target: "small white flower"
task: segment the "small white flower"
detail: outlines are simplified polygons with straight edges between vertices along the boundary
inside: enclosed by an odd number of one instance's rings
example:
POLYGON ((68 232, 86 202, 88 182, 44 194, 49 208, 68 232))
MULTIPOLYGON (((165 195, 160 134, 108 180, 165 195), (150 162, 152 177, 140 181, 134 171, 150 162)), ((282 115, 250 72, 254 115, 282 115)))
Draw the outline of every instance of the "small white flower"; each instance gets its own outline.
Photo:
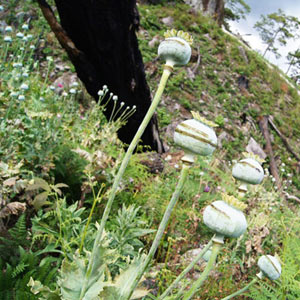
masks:
POLYGON ((29 49, 30 48, 32 50, 36 49, 35 48, 35 46, 34 45, 30 45, 29 49))
POLYGON ((19 95, 18 98, 18 100, 22 101, 25 100, 25 96, 23 95, 19 95))
POLYGON ((22 40, 25 42, 29 41, 28 40, 28 37, 26 36, 24 36, 22 40))
POLYGON ((108 89, 107 85, 103 85, 103 90, 107 90, 108 89))
POLYGON ((176 169, 180 167, 178 166, 180 165, 176 164, 174 166, 176 169))
POLYGON ((25 73, 22 73, 22 75, 24 78, 28 78, 29 74, 27 72, 23 72, 25 73))
POLYGON ((285 172, 285 169, 283 168, 280 169, 282 170, 280 171, 285 172))
POLYGON ((288 181, 291 185, 292 181, 292 180, 288 180, 288 181))
POLYGON ((42 97, 40 97, 39 100, 43 102, 44 101, 46 100, 42 97))
POLYGON ((288 172, 287 177, 292 177, 292 175, 293 174, 289 173, 288 172))
POLYGON ((48 62, 53 62, 53 58, 51 56, 47 56, 46 59, 48 62))
POLYGON ((70 94, 76 94, 76 89, 71 89, 69 90, 70 94))
POLYGON ((201 176, 205 175, 204 174, 204 172, 202 171, 198 174, 201 176))
POLYGON ((26 84, 24 83, 19 87, 23 90, 28 90, 29 88, 30 87, 26 84))
POLYGON ((12 32, 12 27, 10 26, 6 26, 5 28, 5 32, 12 32))
POLYGON ((29 34, 26 36, 28 40, 32 39, 33 37, 33 35, 31 34, 29 34))
POLYGON ((73 82, 71 85, 71 87, 77 87, 79 84, 77 82, 73 82))
POLYGON ((121 107, 125 105, 124 101, 123 103, 122 101, 120 104, 121 107))
POLYGON ((23 24, 21 28, 24 30, 28 30, 29 28, 28 24, 23 24))
POLYGON ((21 68, 23 66, 22 63, 13 63, 13 68, 21 68))
POLYGON ((63 92, 62 95, 64 97, 68 96, 67 92, 63 92))
POLYGON ((49 89, 53 91, 55 90, 55 87, 52 85, 51 86, 50 84, 49 89))
POLYGON ((285 163, 282 163, 281 166, 284 167, 285 167, 285 163))
POLYGON ((18 32, 16 35, 16 37, 21 38, 25 37, 23 36, 25 35, 21 32, 18 32))
POLYGON ((12 38, 9 36, 5 36, 4 38, 4 42, 7 42, 8 43, 12 42, 12 38))
POLYGON ((119 100, 118 99, 118 96, 114 95, 112 99, 115 101, 119 100))
POLYGON ((17 97, 18 95, 18 93, 16 92, 11 92, 10 95, 12 97, 17 97))
POLYGON ((4 9, 4 8, 1 4, 0 6, 0 11, 1 13, 4 9))
POLYGON ((292 160, 290 156, 288 159, 290 162, 292 160))
POLYGON ((99 90, 98 92, 98 96, 103 96, 104 94, 103 90, 99 90))
POLYGON ((277 181, 276 180, 273 176, 271 180, 273 181, 271 182, 273 182, 277 181))
POLYGON ((20 50, 23 51, 25 50, 24 47, 21 47, 20 50))

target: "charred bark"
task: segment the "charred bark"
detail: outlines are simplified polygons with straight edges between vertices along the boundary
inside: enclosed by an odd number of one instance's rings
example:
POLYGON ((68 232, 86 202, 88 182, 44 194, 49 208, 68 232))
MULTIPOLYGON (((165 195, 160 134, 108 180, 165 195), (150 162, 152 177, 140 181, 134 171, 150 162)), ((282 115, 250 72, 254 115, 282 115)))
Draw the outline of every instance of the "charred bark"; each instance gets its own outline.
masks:
MULTIPOLYGON (((139 17, 135 0, 59 0, 55 0, 56 5, 60 19, 60 25, 57 21, 50 7, 45 0, 37 0, 44 15, 60 43, 67 53, 75 68, 79 78, 84 84, 89 94, 98 99, 98 91, 106 84, 110 91, 119 98, 119 102, 125 102, 124 109, 128 106, 136 105, 137 111, 118 132, 119 138, 126 143, 130 142, 139 126, 151 103, 151 95, 146 80, 143 62, 135 32, 139 25, 139 17)), ((156 117, 154 117, 143 134, 141 144, 150 146, 152 150, 163 152, 164 148, 159 136, 156 117)), ((109 104, 105 113, 108 118, 111 114, 113 103, 109 104)))

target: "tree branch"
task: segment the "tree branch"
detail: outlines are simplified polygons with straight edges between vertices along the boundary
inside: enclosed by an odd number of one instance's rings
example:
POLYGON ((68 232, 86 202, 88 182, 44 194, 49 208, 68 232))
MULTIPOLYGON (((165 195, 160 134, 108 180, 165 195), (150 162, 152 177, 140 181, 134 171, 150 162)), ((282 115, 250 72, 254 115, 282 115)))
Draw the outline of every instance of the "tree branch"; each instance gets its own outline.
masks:
POLYGON ((268 128, 268 116, 261 116, 259 119, 259 126, 264 137, 266 142, 265 150, 269 157, 270 161, 270 170, 273 177, 275 178, 276 184, 279 190, 281 187, 281 182, 278 171, 277 167, 272 148, 272 145, 270 135, 268 128))
POLYGON ((38 3, 41 10, 51 29, 55 35, 60 44, 67 52, 71 59, 72 58, 77 58, 84 55, 80 50, 78 50, 73 42, 62 27, 57 20, 55 15, 51 7, 47 2, 46 0, 37 0, 38 3))
POLYGON ((300 162, 300 158, 294 151, 289 144, 288 141, 279 130, 274 123, 271 116, 269 116, 268 119, 268 121, 272 127, 276 132, 281 139, 284 144, 289 152, 299 161, 297 162, 300 162))

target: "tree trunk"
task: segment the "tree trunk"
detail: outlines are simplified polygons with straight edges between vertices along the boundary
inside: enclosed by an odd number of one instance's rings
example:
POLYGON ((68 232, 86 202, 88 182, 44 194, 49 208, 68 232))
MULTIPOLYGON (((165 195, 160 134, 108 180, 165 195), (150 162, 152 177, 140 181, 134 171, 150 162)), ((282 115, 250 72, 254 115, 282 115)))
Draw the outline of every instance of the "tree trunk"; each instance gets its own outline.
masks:
MULTIPOLYGON (((124 142, 129 144, 148 109, 151 103, 150 91, 146 81, 144 67, 135 32, 139 25, 139 17, 135 0, 55 0, 62 28, 53 15, 49 17, 49 6, 45 0, 37 0, 43 13, 60 43, 65 49, 74 65, 79 78, 84 84, 89 94, 98 99, 98 92, 105 84, 113 94, 118 96, 119 102, 125 102, 124 109, 128 106, 136 106, 136 112, 118 132, 119 138, 124 142)), ((150 146, 153 151, 164 152, 163 145, 159 137, 156 117, 154 117, 143 134, 141 144, 150 146)), ((111 115, 113 104, 111 100, 105 112, 107 119, 111 115)))
POLYGON ((204 14, 212 16, 217 22, 220 27, 223 23, 224 17, 224 0, 184 0, 185 2, 186 3, 190 5, 197 10, 203 11, 205 13, 204 14))

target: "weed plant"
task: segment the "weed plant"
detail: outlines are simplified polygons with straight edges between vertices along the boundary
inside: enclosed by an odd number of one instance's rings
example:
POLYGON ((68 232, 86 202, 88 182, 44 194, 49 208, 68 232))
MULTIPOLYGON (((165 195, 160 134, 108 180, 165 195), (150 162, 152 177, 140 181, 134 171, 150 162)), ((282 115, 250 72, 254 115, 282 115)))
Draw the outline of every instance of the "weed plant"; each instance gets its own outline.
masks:
MULTIPOLYGON (((92 248, 110 189, 124 154, 116 133, 124 121, 111 118, 110 122, 106 121, 102 112, 105 108, 89 100, 87 105, 83 106, 79 103, 85 96, 79 83, 69 87, 52 86, 49 79, 55 65, 53 58, 49 56, 44 62, 44 68, 35 59, 40 45, 35 33, 20 25, 19 29, 12 27, 12 31, 4 33, 12 39, 4 43, 5 35, 1 39, 0 60, 1 77, 0 108, 0 172, 1 194, 0 226, 6 237, 1 237, 1 271, 0 282, 0 299, 75 299, 71 291, 84 279, 84 272, 77 272, 90 261, 92 248), (76 280, 70 286, 70 277, 76 280), (28 286, 29 279, 33 294, 28 286)), ((187 72, 177 69, 167 88, 168 94, 179 101, 187 110, 198 106, 191 96, 201 97, 203 91, 223 105, 225 116, 216 114, 211 117, 223 128, 228 128, 227 119, 239 119, 238 113, 253 99, 268 113, 274 100, 282 101, 286 89, 276 72, 268 70, 262 58, 249 52, 250 65, 244 66, 236 43, 203 16, 184 17, 181 11, 162 6, 153 7, 143 6, 139 9, 146 15, 142 20, 142 25, 151 39, 166 29, 165 25, 158 25, 161 18, 171 14, 179 25, 199 34, 195 40, 199 43, 202 65, 194 80, 187 79, 187 72), (240 75, 252 76, 250 90, 253 95, 241 95, 231 77, 223 84, 221 78, 230 67, 240 75), (263 80, 270 83, 272 94, 261 84, 263 80), (227 47, 228 40, 232 42, 232 46, 227 47), (222 62, 222 68, 214 66, 222 62), (198 21, 201 26, 194 26, 198 21)), ((204 284, 199 299, 221 298, 243 287, 257 272, 256 262, 259 255, 270 252, 279 254, 283 268, 279 282, 261 281, 239 299, 298 299, 300 295, 299 282, 299 213, 295 207, 287 204, 273 187, 272 177, 266 176, 264 185, 250 190, 245 196, 249 226, 248 231, 241 238, 227 241, 211 279, 204 284)), ((102 286, 101 299, 117 299, 117 288, 125 284, 132 273, 138 269, 144 258, 141 249, 153 239, 151 234, 158 225, 178 180, 181 162, 170 168, 167 163, 161 176, 149 174, 136 153, 128 165, 112 208, 113 214, 106 224, 101 247, 99 247, 99 262, 92 271, 94 275, 101 275, 95 285, 102 286)), ((207 243, 212 233, 202 225, 202 210, 208 204, 220 198, 221 192, 235 193, 236 187, 230 175, 230 165, 222 163, 227 157, 231 159, 244 149, 244 134, 234 127, 229 130, 235 141, 225 141, 217 159, 196 162, 189 172, 188 179, 166 230, 166 234, 159 244, 156 261, 163 263, 157 277, 158 287, 156 295, 149 295, 149 290, 137 289, 136 298, 159 298, 185 266, 179 266, 180 257, 187 250, 207 243)), ((286 156, 282 174, 287 189, 300 185, 286 156)), ((297 125, 298 96, 294 89, 288 88, 296 107, 288 120, 280 121, 281 128, 292 119, 297 125)), ((153 61, 156 55, 148 46, 148 40, 140 35, 140 44, 144 52, 146 61, 153 61)), ((167 126, 172 121, 167 109, 163 107, 160 111, 162 126, 167 126)), ((256 108, 251 108, 248 115, 255 117, 262 112, 256 108)), ((193 285, 189 277, 183 282, 183 286, 193 285)), ((52 54, 52 49, 46 46, 44 53, 52 54)), ((174 289, 175 298, 180 290, 180 286, 174 289)), ((279 107, 285 111, 289 108, 279 103, 279 107)), ((211 103, 211 112, 215 111, 216 105, 211 103)), ((195 267, 200 272, 202 267, 195 267)))

